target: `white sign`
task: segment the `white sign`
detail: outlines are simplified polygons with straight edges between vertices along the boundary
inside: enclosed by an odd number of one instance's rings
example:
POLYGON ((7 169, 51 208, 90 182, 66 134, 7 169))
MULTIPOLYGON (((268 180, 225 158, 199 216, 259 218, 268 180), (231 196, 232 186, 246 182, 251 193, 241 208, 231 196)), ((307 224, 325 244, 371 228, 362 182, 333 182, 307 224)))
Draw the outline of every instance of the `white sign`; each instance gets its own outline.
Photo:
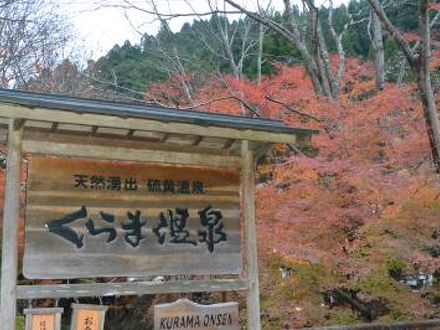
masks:
POLYGON ((156 305, 154 306, 154 330, 175 330, 179 329, 192 330, 198 329, 221 330, 240 330, 238 303, 233 302, 209 305, 201 305, 193 302, 187 299, 181 299, 173 303, 156 305))

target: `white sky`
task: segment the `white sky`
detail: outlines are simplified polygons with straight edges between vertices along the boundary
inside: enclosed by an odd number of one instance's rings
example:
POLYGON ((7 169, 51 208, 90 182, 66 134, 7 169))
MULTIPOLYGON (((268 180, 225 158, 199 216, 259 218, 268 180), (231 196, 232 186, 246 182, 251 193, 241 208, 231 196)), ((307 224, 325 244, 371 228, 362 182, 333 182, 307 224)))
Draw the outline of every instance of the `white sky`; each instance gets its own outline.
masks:
MULTIPOLYGON (((61 0, 57 2, 62 14, 67 16, 68 20, 72 23, 75 35, 78 40, 78 45, 85 49, 81 50, 87 53, 87 57, 96 59, 103 55, 116 44, 122 45, 127 40, 133 43, 138 43, 141 37, 140 33, 156 34, 159 25, 152 15, 133 9, 124 10, 124 8, 108 7, 112 5, 124 4, 124 0, 61 0)), ((199 12, 205 12, 210 11, 206 0, 155 0, 159 12, 166 13, 192 13, 192 7, 199 12)), ((195 17, 181 17, 170 20, 169 24, 174 31, 179 30, 183 23, 193 21, 195 17)), ((149 0, 125 0, 134 5, 147 10, 153 10, 149 0)), ((259 0, 263 9, 270 2, 273 8, 283 8, 282 0, 259 0)), ((250 9, 256 10, 257 0, 236 0, 250 9)), ((221 10, 222 0, 211 0, 212 3, 218 2, 221 10)), ((318 0, 317 4, 325 3, 327 0, 318 0)), ((336 4, 345 0, 335 0, 336 4)), ((233 9, 228 6, 228 10, 233 9)))

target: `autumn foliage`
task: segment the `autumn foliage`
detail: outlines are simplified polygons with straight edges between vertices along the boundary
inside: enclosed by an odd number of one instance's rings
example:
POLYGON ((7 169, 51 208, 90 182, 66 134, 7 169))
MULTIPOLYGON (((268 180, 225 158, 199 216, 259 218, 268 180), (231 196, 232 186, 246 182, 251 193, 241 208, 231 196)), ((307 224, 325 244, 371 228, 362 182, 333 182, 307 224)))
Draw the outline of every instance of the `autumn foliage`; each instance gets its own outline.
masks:
MULTIPOLYGON (((193 101, 198 109, 213 112, 282 120, 289 126, 318 129, 320 133, 313 137, 311 145, 299 146, 293 151, 284 146, 275 146, 259 164, 256 195, 257 207, 259 256, 263 322, 265 329, 290 329, 303 326, 433 318, 440 317, 440 182, 431 165, 429 144, 421 107, 415 86, 409 84, 401 87, 390 84, 382 91, 376 92, 372 66, 355 59, 347 59, 346 69, 341 96, 336 100, 316 97, 309 79, 302 67, 278 65, 275 75, 265 77, 260 85, 246 80, 238 81, 230 77, 223 79, 213 79, 198 87, 193 101), (425 274, 433 277, 433 283, 416 289, 411 289, 401 281, 416 274, 425 274)), ((146 92, 147 100, 158 100, 184 108, 193 106, 181 90, 181 84, 192 85, 194 77, 176 77, 168 82, 152 84, 146 92)), ((1 173, 0 186, 5 174, 1 173)))
POLYGON ((290 126, 319 129, 320 133, 313 137, 312 144, 293 153, 282 147, 275 147, 259 166, 259 180, 257 192, 259 247, 261 270, 262 304, 265 328, 270 329, 291 328, 310 325, 339 324, 439 317, 440 293, 438 284, 440 271, 440 181, 431 166, 429 145, 421 105, 414 85, 399 87, 390 84, 381 92, 376 91, 372 67, 355 59, 348 59, 341 97, 337 100, 316 97, 309 79, 301 66, 278 66, 276 75, 266 77, 259 86, 247 80, 238 81, 230 78, 225 81, 212 80, 199 89, 197 100, 205 110, 221 113, 241 114, 244 103, 248 115, 281 120, 290 126), (412 290, 400 281, 416 274, 427 274, 434 277, 433 284, 420 289, 412 290), (225 99, 229 94, 237 97, 225 99))

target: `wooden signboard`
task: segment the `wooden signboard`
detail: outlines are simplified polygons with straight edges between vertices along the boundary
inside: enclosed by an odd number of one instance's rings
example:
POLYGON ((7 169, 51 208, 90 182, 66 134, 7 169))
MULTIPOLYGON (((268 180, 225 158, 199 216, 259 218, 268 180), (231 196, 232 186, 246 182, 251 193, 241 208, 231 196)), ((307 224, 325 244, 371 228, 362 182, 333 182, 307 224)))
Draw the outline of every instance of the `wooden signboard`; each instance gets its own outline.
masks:
POLYGON ((104 330, 105 314, 108 308, 107 306, 96 305, 78 304, 72 304, 71 306, 73 311, 72 318, 71 330, 104 330))
POLYGON ((171 165, 107 162, 73 159, 32 157, 29 163, 25 231, 24 276, 42 279, 117 276, 143 277, 149 275, 200 274, 239 274, 242 269, 240 246, 240 175, 235 171, 209 168, 171 165))
POLYGON ((61 330, 61 315, 63 311, 63 308, 32 308, 30 309, 25 309, 24 314, 26 315, 25 330, 61 330))
POLYGON ((188 330, 202 329, 209 330, 240 330, 239 319, 238 303, 234 302, 209 305, 201 305, 193 302, 187 299, 182 299, 173 303, 157 305, 154 306, 154 329, 157 330, 183 329, 188 330))

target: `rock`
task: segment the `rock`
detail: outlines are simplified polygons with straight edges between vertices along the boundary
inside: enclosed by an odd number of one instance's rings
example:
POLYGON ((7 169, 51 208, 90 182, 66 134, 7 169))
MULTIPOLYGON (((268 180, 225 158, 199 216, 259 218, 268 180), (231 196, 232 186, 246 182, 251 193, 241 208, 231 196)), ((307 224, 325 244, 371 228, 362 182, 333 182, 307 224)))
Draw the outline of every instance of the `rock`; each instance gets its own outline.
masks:
POLYGON ((418 274, 405 276, 399 281, 404 284, 408 287, 413 290, 420 290, 427 287, 427 286, 431 286, 433 282, 433 275, 431 274, 426 274, 420 273, 418 274))

